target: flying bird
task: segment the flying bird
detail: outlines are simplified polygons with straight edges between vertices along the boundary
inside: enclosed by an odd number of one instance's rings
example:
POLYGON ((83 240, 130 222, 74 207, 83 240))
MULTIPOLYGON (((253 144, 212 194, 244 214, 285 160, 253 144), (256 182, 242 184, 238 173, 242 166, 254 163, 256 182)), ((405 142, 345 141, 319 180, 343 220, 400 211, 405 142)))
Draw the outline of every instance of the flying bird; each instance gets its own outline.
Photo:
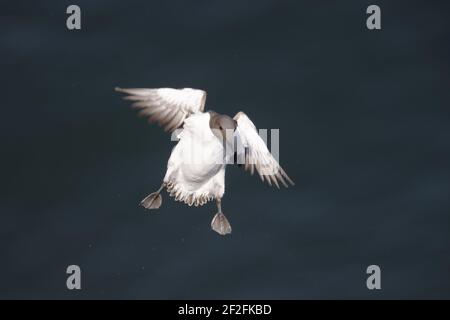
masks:
POLYGON ((256 171, 260 175, 262 181, 278 188, 280 184, 286 187, 294 184, 269 151, 264 140, 260 137, 254 124, 243 111, 239 112, 233 117, 212 111, 205 111, 206 92, 202 90, 189 88, 180 89, 166 88, 137 88, 131 89, 115 88, 116 91, 127 94, 124 99, 133 101, 132 107, 140 110, 139 115, 149 118, 149 122, 156 122, 178 140, 170 155, 167 166, 167 170, 160 188, 143 199, 140 204, 147 209, 158 209, 162 203, 161 191, 165 188, 171 197, 190 206, 201 206, 211 200, 215 200, 218 212, 214 216, 211 223, 211 228, 222 236, 231 233, 231 225, 222 211, 222 199, 225 189, 225 169, 227 164, 233 163, 239 158, 240 165, 252 174, 256 171), (242 147, 235 151, 234 142, 242 147))

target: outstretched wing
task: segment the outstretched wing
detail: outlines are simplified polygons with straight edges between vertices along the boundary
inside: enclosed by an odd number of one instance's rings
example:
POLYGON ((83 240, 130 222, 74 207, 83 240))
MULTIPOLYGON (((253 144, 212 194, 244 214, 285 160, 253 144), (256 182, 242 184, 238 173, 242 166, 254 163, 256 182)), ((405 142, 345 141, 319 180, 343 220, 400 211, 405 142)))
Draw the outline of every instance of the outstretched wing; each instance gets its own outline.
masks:
POLYGON ((240 141, 245 149, 245 170, 249 170, 253 176, 255 168, 264 183, 265 180, 270 185, 274 184, 279 188, 279 181, 286 187, 288 187, 288 183, 294 186, 294 183, 285 172, 269 151, 263 139, 259 135, 253 122, 249 119, 245 113, 240 112, 235 115, 234 119, 237 123, 236 132, 240 141))
POLYGON ((153 89, 141 88, 127 89, 115 88, 116 91, 128 94, 124 99, 134 101, 132 107, 140 110, 139 115, 149 118, 149 122, 156 122, 161 126, 163 126, 165 131, 171 132, 182 125, 185 119, 191 114, 204 111, 206 96, 206 92, 202 90, 187 88, 182 89, 162 88, 153 89))

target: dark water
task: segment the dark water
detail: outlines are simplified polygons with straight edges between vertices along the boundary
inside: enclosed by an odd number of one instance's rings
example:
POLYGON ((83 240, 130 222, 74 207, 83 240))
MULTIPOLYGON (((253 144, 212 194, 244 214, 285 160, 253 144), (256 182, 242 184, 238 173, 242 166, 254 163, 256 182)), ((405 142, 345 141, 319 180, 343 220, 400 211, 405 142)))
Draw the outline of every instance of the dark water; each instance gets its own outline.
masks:
POLYGON ((1 5, 2 140, 0 222, 0 298, 274 298, 450 298, 450 109, 450 4, 443 1, 376 1, 382 11, 382 31, 371 32, 365 28, 365 9, 373 2, 359 1, 151 1, 75 1, 82 9, 82 31, 68 31, 65 25, 67 1, 12 1, 1 5), (231 115, 243 109, 260 128, 280 128, 280 162, 297 184, 289 190, 274 190, 237 168, 229 167, 223 209, 233 225, 233 235, 222 238, 210 230, 209 223, 216 210, 214 203, 195 209, 174 202, 166 194, 159 214, 148 214, 137 205, 141 198, 159 186, 173 144, 165 132, 137 117, 112 89, 118 85, 125 87, 195 87, 208 91, 207 108, 231 115), (72 263, 82 267, 82 290, 77 292, 66 290, 66 267, 72 263), (366 268, 373 263, 382 267, 382 290, 370 292, 366 287, 366 268))

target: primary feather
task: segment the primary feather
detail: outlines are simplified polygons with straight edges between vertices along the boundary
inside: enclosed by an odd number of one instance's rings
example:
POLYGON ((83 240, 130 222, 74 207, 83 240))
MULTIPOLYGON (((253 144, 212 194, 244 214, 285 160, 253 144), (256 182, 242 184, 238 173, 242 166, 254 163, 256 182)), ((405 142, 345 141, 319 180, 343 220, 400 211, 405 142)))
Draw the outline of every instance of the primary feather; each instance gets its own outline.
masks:
POLYGON ((155 89, 139 88, 125 89, 116 87, 116 91, 128 94, 124 99, 135 101, 132 106, 133 107, 141 110, 139 114, 148 118, 150 122, 155 122, 164 127, 164 130, 171 132, 178 128, 183 124, 184 120, 192 114, 204 111, 206 96, 206 92, 202 90, 187 88, 182 89, 162 88, 155 89))
POLYGON ((249 170, 252 175, 256 169, 262 181, 266 181, 270 185, 275 184, 279 189, 279 181, 287 188, 289 183, 294 186, 294 183, 285 172, 269 151, 265 142, 259 135, 255 126, 253 123, 244 112, 238 112, 233 119, 237 122, 237 127, 236 132, 245 150, 245 170, 249 170))

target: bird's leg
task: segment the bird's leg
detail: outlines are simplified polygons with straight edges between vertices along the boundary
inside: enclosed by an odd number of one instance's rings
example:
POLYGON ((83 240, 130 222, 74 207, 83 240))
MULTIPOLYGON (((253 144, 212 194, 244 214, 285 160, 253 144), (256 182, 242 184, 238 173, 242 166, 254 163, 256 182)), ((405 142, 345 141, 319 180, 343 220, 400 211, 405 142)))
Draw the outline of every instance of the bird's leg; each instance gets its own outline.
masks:
POLYGON ((140 202, 140 205, 147 209, 157 209, 161 206, 162 202, 162 197, 160 193, 165 186, 164 182, 159 189, 155 192, 150 194, 146 197, 140 202))
POLYGON ((222 213, 221 204, 221 199, 216 199, 217 208, 218 212, 216 214, 213 218, 211 224, 211 228, 215 231, 221 235, 225 235, 231 233, 232 229, 231 230, 231 226, 228 221, 224 214, 222 213))

